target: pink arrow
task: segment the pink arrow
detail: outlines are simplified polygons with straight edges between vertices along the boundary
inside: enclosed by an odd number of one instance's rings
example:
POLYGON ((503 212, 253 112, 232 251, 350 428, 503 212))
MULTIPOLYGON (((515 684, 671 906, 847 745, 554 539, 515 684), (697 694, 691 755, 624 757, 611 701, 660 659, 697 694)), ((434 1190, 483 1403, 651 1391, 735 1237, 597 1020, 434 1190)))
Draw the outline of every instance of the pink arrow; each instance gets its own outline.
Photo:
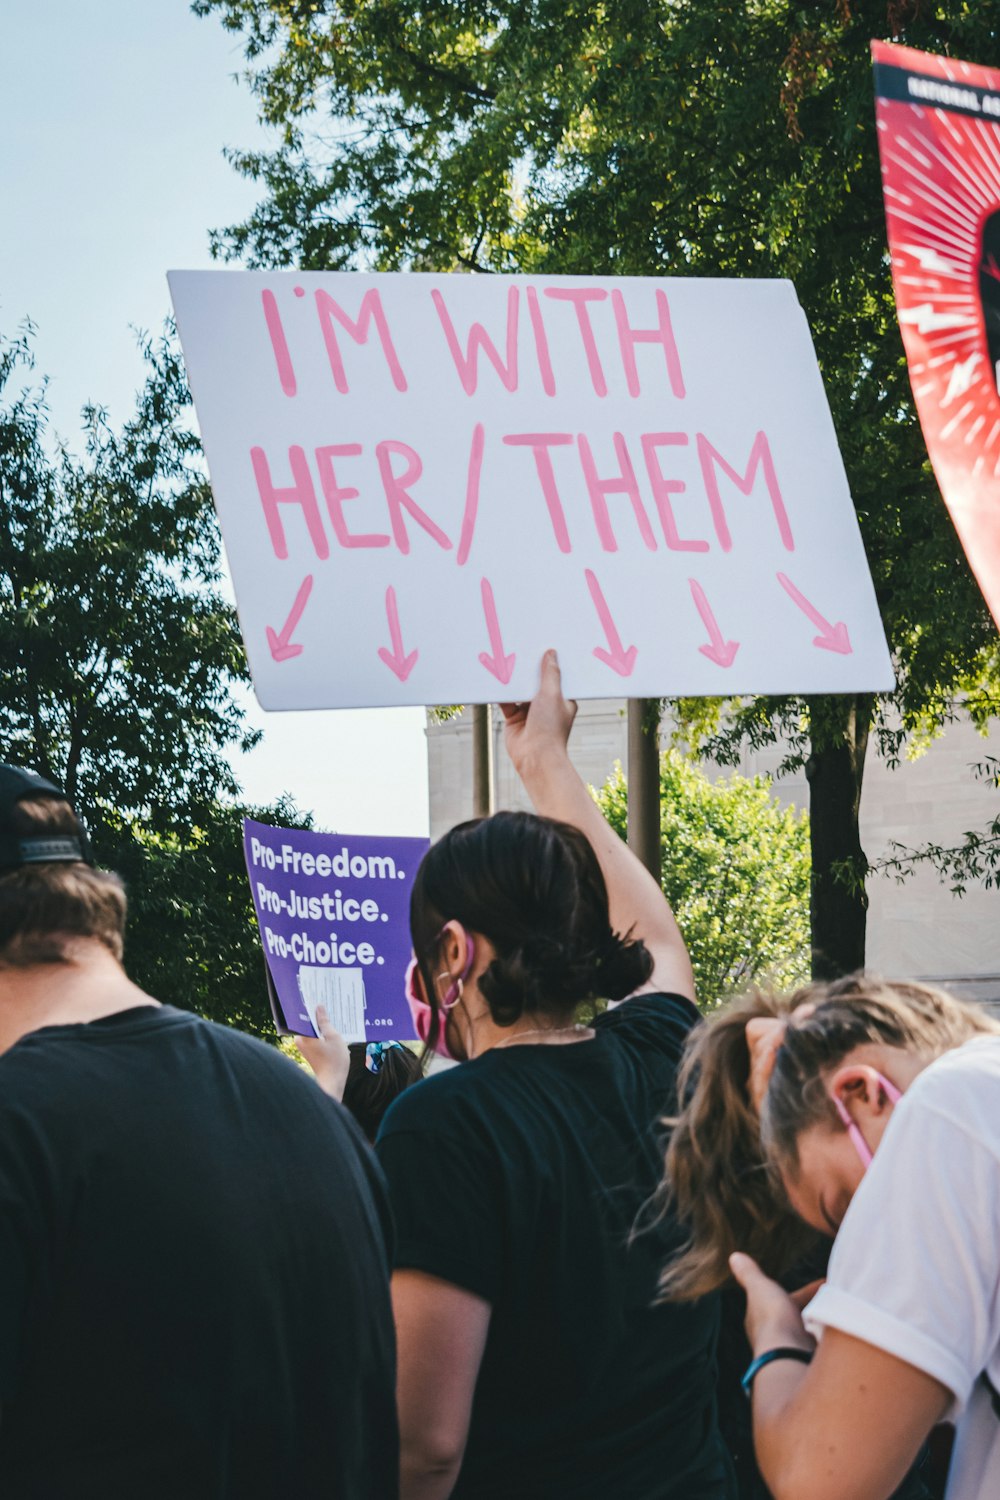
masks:
POLYGON ((587 568, 585 575, 590 593, 601 623, 607 637, 610 650, 599 647, 594 649, 593 654, 622 676, 628 676, 632 673, 638 652, 634 644, 625 650, 599 583, 594 573, 587 568))
POLYGON ((415 649, 406 656, 404 652, 395 589, 390 585, 386 592, 386 610, 392 643, 392 653, 385 647, 378 648, 378 655, 402 683, 406 681, 418 658, 419 652, 415 649))
POLYGON ((509 682, 514 668, 516 658, 514 654, 505 655, 492 589, 487 579, 483 578, 481 582, 482 603, 490 638, 492 654, 480 653, 479 659, 483 666, 495 676, 499 682, 505 685, 509 682))
POLYGON ((732 640, 725 641, 703 589, 695 579, 688 579, 693 599, 700 616, 710 635, 710 644, 702 645, 697 649, 708 658, 724 668, 730 667, 737 653, 740 643, 732 640))
POLYGON ((795 604, 822 633, 813 638, 814 646, 841 654, 853 654, 846 625, 839 621, 832 625, 825 618, 800 591, 785 574, 778 572, 776 576, 779 583, 795 604))
POLYGON ((275 661, 280 662, 296 657, 304 650, 301 644, 291 642, 291 637, 302 615, 314 584, 312 575, 308 575, 303 581, 297 593, 290 612, 280 633, 276 633, 270 625, 266 629, 267 639, 272 656, 275 661))

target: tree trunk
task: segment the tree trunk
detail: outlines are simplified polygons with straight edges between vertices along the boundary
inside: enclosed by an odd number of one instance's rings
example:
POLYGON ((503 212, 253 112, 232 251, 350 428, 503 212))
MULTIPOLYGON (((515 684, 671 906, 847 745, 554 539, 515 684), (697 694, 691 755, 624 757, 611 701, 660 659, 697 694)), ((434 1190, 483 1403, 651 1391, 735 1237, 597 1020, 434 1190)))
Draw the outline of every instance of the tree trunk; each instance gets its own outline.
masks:
POLYGON ((811 936, 813 977, 824 981, 864 968, 866 921, 868 898, 863 884, 868 865, 860 842, 859 817, 864 765, 873 705, 871 695, 846 696, 813 701, 812 749, 805 768, 810 791, 811 865, 811 936))
POLYGON ((661 878, 659 739, 660 702, 655 699, 628 700, 627 841, 629 846, 658 882, 661 878))
POLYGON ((491 705, 473 705, 472 714, 473 765, 473 817, 487 817, 493 810, 492 739, 491 705))

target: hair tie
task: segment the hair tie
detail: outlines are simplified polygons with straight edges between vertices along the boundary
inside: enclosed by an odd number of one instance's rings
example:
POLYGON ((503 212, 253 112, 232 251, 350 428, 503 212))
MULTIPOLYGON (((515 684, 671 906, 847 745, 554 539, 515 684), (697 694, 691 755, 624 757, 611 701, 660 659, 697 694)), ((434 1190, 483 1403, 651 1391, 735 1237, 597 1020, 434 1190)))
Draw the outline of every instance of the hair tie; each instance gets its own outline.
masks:
POLYGON ((379 1042, 368 1043, 366 1046, 365 1067, 374 1074, 380 1073, 384 1051, 396 1048, 401 1049, 402 1044, 396 1041, 390 1041, 385 1043, 379 1042))

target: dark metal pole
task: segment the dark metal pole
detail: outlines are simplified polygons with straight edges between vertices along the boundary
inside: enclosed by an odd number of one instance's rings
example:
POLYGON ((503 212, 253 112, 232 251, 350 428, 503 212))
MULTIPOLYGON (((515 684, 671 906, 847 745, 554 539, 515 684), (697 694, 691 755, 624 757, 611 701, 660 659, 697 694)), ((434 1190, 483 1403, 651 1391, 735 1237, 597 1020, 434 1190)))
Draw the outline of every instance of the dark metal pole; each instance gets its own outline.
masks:
POLYGON ((628 746, 627 769, 628 806, 627 837, 628 845, 659 882, 661 875, 660 795, 659 758, 659 701, 654 699, 628 700, 628 746))
POLYGON ((472 706, 473 768, 473 816, 487 816, 493 811, 492 728, 490 704, 472 706))

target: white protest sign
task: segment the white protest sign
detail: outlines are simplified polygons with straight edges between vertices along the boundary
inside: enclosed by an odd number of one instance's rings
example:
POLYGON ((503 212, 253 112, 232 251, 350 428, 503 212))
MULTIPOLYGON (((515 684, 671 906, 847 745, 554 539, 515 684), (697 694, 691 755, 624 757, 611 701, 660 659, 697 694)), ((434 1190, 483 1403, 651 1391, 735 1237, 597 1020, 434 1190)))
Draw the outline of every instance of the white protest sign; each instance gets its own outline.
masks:
POLYGON ((169 280, 257 695, 267 710, 481 701, 529 698, 544 648, 558 648, 567 692, 579 697, 810 693, 889 689, 894 675, 809 330, 791 284, 785 281, 219 271, 170 273, 169 280))

